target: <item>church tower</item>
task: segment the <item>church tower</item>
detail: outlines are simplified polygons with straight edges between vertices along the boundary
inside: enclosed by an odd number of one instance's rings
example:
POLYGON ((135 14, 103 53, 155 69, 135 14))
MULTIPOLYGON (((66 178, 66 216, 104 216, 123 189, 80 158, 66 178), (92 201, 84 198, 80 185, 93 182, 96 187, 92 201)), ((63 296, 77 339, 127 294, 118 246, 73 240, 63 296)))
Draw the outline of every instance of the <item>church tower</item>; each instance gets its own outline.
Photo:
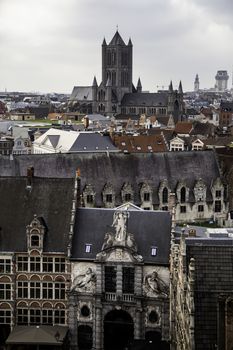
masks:
POLYGON ((106 87, 107 82, 110 80, 112 88, 112 94, 116 100, 117 105, 120 102, 124 94, 127 93, 132 92, 132 52, 133 46, 130 38, 127 46, 124 42, 117 30, 114 36, 108 45, 104 39, 102 46, 102 84, 106 87))
POLYGON ((194 85, 194 91, 197 92, 199 91, 199 77, 197 73, 195 78, 194 85))

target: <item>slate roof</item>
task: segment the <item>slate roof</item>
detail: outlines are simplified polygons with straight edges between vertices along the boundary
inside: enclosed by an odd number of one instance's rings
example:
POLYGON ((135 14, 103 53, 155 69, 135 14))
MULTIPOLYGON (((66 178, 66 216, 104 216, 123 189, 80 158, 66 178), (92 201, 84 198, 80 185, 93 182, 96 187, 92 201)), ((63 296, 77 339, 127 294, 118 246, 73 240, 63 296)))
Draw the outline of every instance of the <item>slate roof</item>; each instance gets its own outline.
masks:
POLYGON ((71 101, 91 101, 93 100, 92 87, 93 86, 88 86, 82 87, 78 86, 74 86, 73 90, 69 99, 71 101))
POLYGON ((218 332, 216 332, 219 322, 218 316, 219 314, 219 296, 225 294, 232 295, 233 285, 233 262, 232 258, 233 250, 233 240, 231 239, 225 240, 217 240, 221 244, 217 244, 216 240, 213 240, 212 244, 198 243, 195 245, 188 242, 187 249, 187 257, 189 262, 192 256, 195 260, 195 292, 194 296, 195 300, 195 346, 199 349, 204 349, 203 344, 217 344, 218 340, 217 339, 218 332))
POLYGON ((51 128, 41 136, 34 141, 34 149, 40 147, 40 149, 47 153, 51 149, 54 151, 65 153, 68 152, 84 152, 115 151, 119 151, 113 144, 109 136, 104 136, 100 133, 88 132, 80 132, 63 130, 51 128), (50 144, 47 143, 49 139, 50 144))
POLYGON ((21 252, 27 250, 26 241, 26 226, 30 224, 35 214, 39 217, 42 217, 47 227, 45 239, 44 251, 49 252, 65 252, 67 244, 67 236, 69 232, 69 228, 74 186, 74 179, 35 178, 33 180, 31 189, 26 188, 27 183, 25 177, 0 177, 0 251, 9 252, 21 252))
POLYGON ((216 178, 221 177, 214 152, 210 151, 203 151, 199 152, 191 151, 183 152, 145 153, 131 154, 115 153, 85 153, 61 154, 49 154, 23 155, 15 156, 12 160, 7 156, 0 156, 0 176, 25 176, 29 166, 34 166, 34 175, 40 177, 63 178, 74 178, 76 169, 79 168, 81 172, 81 184, 83 189, 86 184, 92 184, 96 192, 96 206, 102 206, 102 190, 106 183, 111 183, 116 193, 116 205, 122 204, 121 195, 121 188, 125 182, 129 182, 133 187, 135 195, 134 204, 140 205, 139 190, 142 183, 148 183, 151 187, 153 191, 153 203, 158 203, 157 191, 162 180, 167 179, 172 191, 176 191, 176 186, 180 180, 184 180, 190 189, 190 201, 194 201, 194 198, 192 189, 198 179, 202 178, 207 187, 207 201, 211 203, 212 199, 210 188, 212 183, 216 178))
POLYGON ((110 151, 118 151, 118 148, 114 146, 109 136, 102 136, 101 134, 97 133, 80 133, 78 138, 76 140, 72 146, 69 151, 72 152, 87 151, 91 152, 95 152, 98 150, 105 151, 103 150, 110 151))
POLYGON ((233 102, 227 101, 221 101, 220 107, 221 111, 233 112, 233 102))
POLYGON ((121 106, 138 106, 145 107, 143 106, 152 107, 160 107, 167 106, 168 102, 168 93, 164 92, 159 92, 161 93, 130 93, 124 94, 123 98, 121 102, 121 106))
MULTIPOLYGON (((130 210, 130 215, 128 221, 128 232, 133 233, 138 249, 138 254, 142 255, 145 262, 165 265, 169 265, 170 243, 171 221, 169 212, 159 211, 148 211, 130 210), (157 256, 151 256, 151 247, 157 247, 157 256)), ((116 209, 101 209, 81 208, 77 210, 72 247, 72 251, 71 255, 72 259, 83 260, 94 260, 96 256, 101 250, 105 234, 108 232, 114 232, 111 226, 113 221, 113 215, 116 209), (92 244, 91 251, 90 253, 85 253, 85 244, 92 244)))

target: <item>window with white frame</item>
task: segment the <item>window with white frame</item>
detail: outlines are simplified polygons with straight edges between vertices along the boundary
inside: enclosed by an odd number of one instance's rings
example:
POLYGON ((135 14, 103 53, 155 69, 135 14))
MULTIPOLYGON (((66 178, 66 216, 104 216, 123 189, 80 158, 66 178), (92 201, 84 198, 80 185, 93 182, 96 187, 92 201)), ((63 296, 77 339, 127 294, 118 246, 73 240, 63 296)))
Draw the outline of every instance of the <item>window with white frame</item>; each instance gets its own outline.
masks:
POLYGON ((34 282, 30 282, 30 298, 33 299, 40 299, 41 297, 41 286, 40 282, 36 282, 32 281, 34 282))
POLYGON ((63 282, 56 282, 55 285, 55 293, 54 298, 57 299, 65 299, 65 283, 63 282))
POLYGON ((29 260, 28 256, 18 256, 17 259, 17 271, 20 272, 27 272, 28 270, 28 260, 29 260))
POLYGON ((51 282, 42 282, 42 295, 43 299, 53 299, 53 283, 51 282))
POLYGON ((151 248, 151 256, 157 256, 157 247, 153 246, 151 248))
POLYGON ((28 309, 26 308, 18 308, 17 311, 17 324, 20 325, 28 325, 29 321, 28 313, 28 309))
POLYGON ((64 310, 60 309, 58 309, 54 311, 54 324, 65 324, 65 310, 63 309, 64 310))
POLYGON ((22 298, 24 299, 28 298, 28 291, 29 285, 28 281, 18 281, 17 284, 17 294, 18 298, 22 298))
POLYGON ((0 300, 11 300, 11 284, 9 283, 0 283, 0 300))
POLYGON ((11 310, 9 309, 0 309, 0 324, 11 324, 11 310))
POLYGON ((89 244, 85 244, 85 253, 91 253, 91 246, 93 245, 89 244))
POLYGON ((40 272, 41 270, 41 258, 37 256, 35 257, 36 256, 31 256, 30 259, 30 271, 33 272, 40 272))
POLYGON ((53 323, 53 310, 51 309, 43 309, 42 312, 42 324, 45 325, 52 325, 53 323))
POLYGON ((61 257, 56 257, 54 258, 55 268, 55 272, 65 272, 65 258, 61 257))
POLYGON ((0 273, 11 273, 11 259, 5 258, 1 258, 0 261, 0 273))

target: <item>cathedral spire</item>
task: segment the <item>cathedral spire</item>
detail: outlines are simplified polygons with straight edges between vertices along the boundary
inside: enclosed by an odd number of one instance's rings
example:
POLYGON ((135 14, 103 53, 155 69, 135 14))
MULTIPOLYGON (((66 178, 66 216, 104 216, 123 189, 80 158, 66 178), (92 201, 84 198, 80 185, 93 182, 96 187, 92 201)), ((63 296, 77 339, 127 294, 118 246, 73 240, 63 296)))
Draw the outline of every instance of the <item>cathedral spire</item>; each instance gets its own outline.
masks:
POLYGON ((178 91, 180 94, 183 94, 182 82, 180 80, 178 91))
POLYGON ((142 87, 140 77, 138 78, 137 87, 137 92, 142 92, 142 87))
POLYGON ((128 46, 132 46, 132 42, 130 37, 129 39, 128 44, 128 46))
POLYGON ((96 77, 95 75, 93 81, 92 85, 93 87, 97 87, 98 86, 96 78, 96 77))
POLYGON ((172 79, 170 82, 169 88, 169 92, 173 92, 173 88, 172 79))

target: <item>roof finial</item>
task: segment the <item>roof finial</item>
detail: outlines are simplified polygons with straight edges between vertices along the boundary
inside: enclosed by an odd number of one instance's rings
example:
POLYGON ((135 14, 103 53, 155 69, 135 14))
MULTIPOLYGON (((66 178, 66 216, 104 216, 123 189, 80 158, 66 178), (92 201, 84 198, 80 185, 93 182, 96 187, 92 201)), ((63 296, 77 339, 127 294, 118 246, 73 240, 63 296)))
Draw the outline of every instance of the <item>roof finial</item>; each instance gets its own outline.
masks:
POLYGON ((116 26, 116 30, 118 31, 118 23, 116 26))

